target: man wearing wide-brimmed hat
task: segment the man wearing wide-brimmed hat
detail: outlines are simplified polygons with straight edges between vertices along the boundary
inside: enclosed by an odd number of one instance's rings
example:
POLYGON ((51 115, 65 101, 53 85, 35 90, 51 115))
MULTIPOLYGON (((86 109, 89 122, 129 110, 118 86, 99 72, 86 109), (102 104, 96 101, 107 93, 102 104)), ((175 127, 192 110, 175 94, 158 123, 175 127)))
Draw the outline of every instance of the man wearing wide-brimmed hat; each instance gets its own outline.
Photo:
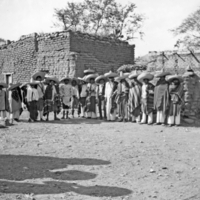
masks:
POLYGON ((10 123, 13 124, 14 120, 18 122, 19 122, 19 118, 22 111, 22 98, 20 86, 21 84, 19 83, 15 83, 17 84, 10 84, 9 88, 8 89, 8 95, 9 105, 10 119, 10 123))
POLYGON ((79 109, 78 110, 79 102, 79 95, 78 84, 78 80, 77 78, 73 78, 71 82, 72 90, 71 106, 72 114, 72 118, 74 118, 75 108, 77 111, 78 116, 80 116, 79 109))
POLYGON ((95 74, 95 70, 89 68, 89 69, 84 70, 84 76, 90 75, 91 74, 95 74))
POLYGON ((6 83, 0 82, 0 120, 5 120, 6 118, 6 112, 10 111, 9 110, 9 106, 7 93, 4 89, 3 91, 3 88, 7 88, 8 87, 6 83))
POLYGON ((115 78, 115 79, 118 83, 117 89, 116 92, 116 102, 118 106, 119 111, 118 114, 118 121, 121 122, 127 122, 128 120, 128 99, 129 89, 129 85, 127 81, 125 80, 127 79, 129 74, 125 75, 124 74, 120 76, 115 78))
POLYGON ((91 74, 87 76, 86 77, 86 81, 88 82, 87 87, 87 93, 86 104, 87 118, 94 118, 92 119, 96 118, 96 107, 97 99, 96 92, 97 86, 95 82, 95 78, 99 75, 95 74, 91 74))
POLYGON ((173 126, 174 125, 179 126, 181 122, 181 109, 184 103, 183 98, 184 94, 183 85, 182 86, 183 79, 181 76, 177 75, 172 75, 167 77, 167 81, 169 82, 169 94, 170 98, 169 104, 168 117, 167 122, 169 126, 173 126))
POLYGON ((142 84, 141 104, 142 115, 142 119, 140 123, 143 124, 148 123, 148 125, 154 124, 153 123, 153 119, 154 97, 154 85, 148 81, 154 80, 152 79, 155 77, 151 74, 147 72, 142 72, 137 78, 138 81, 142 82, 143 86, 142 84))
POLYGON ((71 79, 69 77, 65 77, 61 79, 60 83, 61 83, 59 87, 60 91, 60 94, 62 103, 63 115, 61 119, 65 119, 65 116, 67 120, 69 117, 69 111, 71 103, 72 93, 72 87, 70 83, 71 79))
POLYGON ((100 119, 104 119, 102 118, 106 119, 106 114, 105 99, 105 85, 107 78, 103 75, 98 76, 95 80, 95 81, 97 84, 97 95, 98 103, 99 117, 100 119), (103 110, 103 114, 102 116, 102 112, 103 110))
POLYGON ((157 113, 156 120, 156 125, 160 125, 160 124, 164 125, 166 117, 167 110, 169 106, 169 85, 165 78, 171 74, 170 72, 164 72, 162 71, 155 75, 156 78, 159 78, 159 80, 158 80, 154 90, 154 109, 155 109, 157 113))
POLYGON ((117 77, 117 74, 111 71, 109 72, 104 74, 104 76, 108 78, 108 81, 105 86, 105 95, 106 107, 107 121, 115 121, 116 117, 117 107, 117 105, 115 101, 115 97, 114 93, 117 88, 117 84, 114 82, 114 78, 117 77))
POLYGON ((38 93, 37 86, 39 83, 40 82, 33 81, 29 83, 28 82, 27 91, 27 100, 28 106, 27 106, 30 116, 29 114, 29 118, 28 121, 30 122, 34 121, 35 122, 37 121, 38 111, 37 113, 38 107, 37 109, 38 105, 39 95, 38 93))
POLYGON ((128 108, 130 117, 133 123, 137 122, 138 123, 140 122, 141 114, 141 99, 142 85, 137 79, 138 75, 139 77, 139 72, 138 74, 136 70, 129 75, 130 85, 129 93, 128 104, 128 108))
POLYGON ((59 88, 57 86, 58 82, 59 83, 58 79, 54 76, 47 76, 46 79, 47 82, 48 80, 48 84, 45 91, 44 98, 44 115, 46 115, 47 116, 46 121, 49 121, 49 113, 53 111, 54 113, 54 120, 60 120, 57 116, 58 111, 59 113, 59 109, 61 105, 61 103, 59 97, 59 88))
POLYGON ((80 93, 79 97, 80 95, 79 101, 81 108, 81 117, 84 118, 86 117, 86 105, 87 89, 87 83, 85 79, 85 77, 81 78, 79 78, 80 85, 79 83, 80 88, 79 95, 80 93))
POLYGON ((44 121, 43 118, 44 101, 44 94, 45 90, 44 83, 42 82, 44 79, 46 72, 38 71, 40 72, 35 73, 32 77, 33 81, 38 81, 39 83, 35 86, 38 88, 36 88, 38 91, 39 98, 37 102, 37 109, 39 113, 40 121, 44 121))

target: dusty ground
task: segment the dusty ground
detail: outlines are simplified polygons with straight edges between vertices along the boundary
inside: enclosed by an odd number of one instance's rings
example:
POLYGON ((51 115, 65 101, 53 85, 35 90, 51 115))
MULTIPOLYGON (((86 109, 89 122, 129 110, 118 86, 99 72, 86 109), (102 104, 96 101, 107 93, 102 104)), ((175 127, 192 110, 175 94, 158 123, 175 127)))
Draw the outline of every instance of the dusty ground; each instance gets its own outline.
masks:
POLYGON ((141 125, 130 123, 111 123, 95 120, 74 119, 59 122, 39 123, 28 123, 24 121, 6 129, 0 129, 0 200, 26 199, 45 200, 59 200, 63 199, 76 200, 110 200, 146 200, 150 199, 169 200, 200 200, 200 132, 198 127, 191 127, 184 125, 184 127, 168 127, 141 125))

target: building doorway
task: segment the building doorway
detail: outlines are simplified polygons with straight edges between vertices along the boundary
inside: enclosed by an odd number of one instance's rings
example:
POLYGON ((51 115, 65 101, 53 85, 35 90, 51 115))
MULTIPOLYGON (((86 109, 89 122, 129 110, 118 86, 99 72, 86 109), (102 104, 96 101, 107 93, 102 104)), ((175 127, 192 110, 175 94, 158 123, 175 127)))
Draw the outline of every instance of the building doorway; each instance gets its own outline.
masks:
POLYGON ((5 74, 5 80, 6 84, 10 85, 8 84, 12 83, 12 74, 5 74))

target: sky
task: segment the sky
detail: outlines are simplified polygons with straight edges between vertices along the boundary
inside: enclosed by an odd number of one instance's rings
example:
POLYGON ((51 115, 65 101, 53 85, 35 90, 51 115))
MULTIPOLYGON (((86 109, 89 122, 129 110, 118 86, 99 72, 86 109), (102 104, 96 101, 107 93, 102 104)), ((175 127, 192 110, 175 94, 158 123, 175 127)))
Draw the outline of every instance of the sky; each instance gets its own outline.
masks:
MULTIPOLYGON (((175 42, 178 38, 174 37, 170 30, 178 26, 188 15, 197 10, 200 5, 200 0, 116 0, 123 4, 130 2, 135 3, 137 7, 136 12, 145 15, 145 21, 142 30, 145 34, 143 40, 136 38, 134 42, 136 46, 135 53, 136 51, 136 56, 141 56, 146 54, 150 51, 156 51, 173 50, 175 42)), ((21 35, 25 35, 30 34, 35 32, 39 33, 43 32, 44 33, 58 31, 60 30, 52 25, 55 21, 54 12, 54 8, 62 8, 66 6, 67 0, 0 0, 0 38, 8 40, 18 40, 21 35)), ((81 1, 79 0, 72 0, 75 1, 81 1)))

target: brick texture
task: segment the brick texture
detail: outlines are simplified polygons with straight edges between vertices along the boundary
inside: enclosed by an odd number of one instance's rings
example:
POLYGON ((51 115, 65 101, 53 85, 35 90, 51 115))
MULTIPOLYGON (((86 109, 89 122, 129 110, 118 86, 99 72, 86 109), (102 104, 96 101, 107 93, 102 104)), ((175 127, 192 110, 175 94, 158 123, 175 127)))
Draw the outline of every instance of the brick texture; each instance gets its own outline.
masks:
POLYGON ((95 69, 95 71, 101 74, 110 70, 117 70, 117 68, 124 64, 130 64, 134 62, 134 50, 135 46, 122 41, 105 38, 96 37, 78 32, 65 31, 63 32, 57 32, 49 34, 43 34, 39 35, 35 33, 27 36, 22 36, 19 41, 13 42, 0 46, 0 81, 6 80, 5 79, 4 73, 13 73, 13 82, 22 82, 29 81, 33 72, 40 70, 47 70, 51 74, 57 76, 58 79, 68 75, 72 77, 83 76, 83 69, 90 68, 95 69))

